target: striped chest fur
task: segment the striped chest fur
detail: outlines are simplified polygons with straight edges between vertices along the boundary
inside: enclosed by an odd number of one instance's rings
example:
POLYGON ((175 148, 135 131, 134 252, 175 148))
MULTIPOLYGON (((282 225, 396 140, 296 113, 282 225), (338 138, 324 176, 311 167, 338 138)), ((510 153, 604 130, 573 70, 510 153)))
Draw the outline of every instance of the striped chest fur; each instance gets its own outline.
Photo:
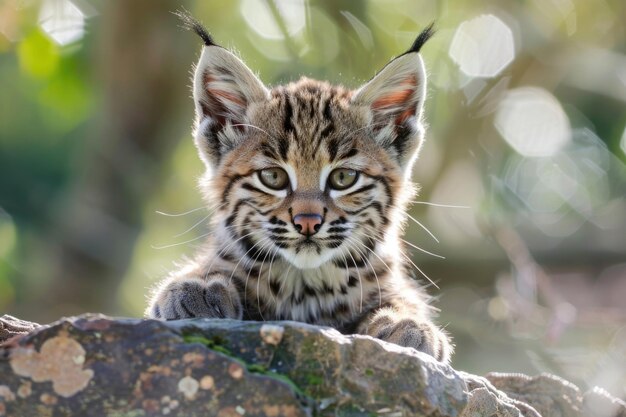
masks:
POLYGON ((342 329, 349 329, 354 327, 361 317, 372 309, 388 304, 389 292, 393 290, 391 268, 393 262, 390 257, 372 252, 375 244, 371 248, 363 247, 343 252, 339 259, 325 263, 315 268, 300 269, 280 256, 277 249, 269 250, 270 242, 266 242, 266 248, 251 242, 247 244, 233 245, 232 241, 216 247, 216 256, 205 267, 207 276, 214 274, 228 274, 228 279, 243 297, 244 318, 256 320, 291 320, 328 325, 342 329))

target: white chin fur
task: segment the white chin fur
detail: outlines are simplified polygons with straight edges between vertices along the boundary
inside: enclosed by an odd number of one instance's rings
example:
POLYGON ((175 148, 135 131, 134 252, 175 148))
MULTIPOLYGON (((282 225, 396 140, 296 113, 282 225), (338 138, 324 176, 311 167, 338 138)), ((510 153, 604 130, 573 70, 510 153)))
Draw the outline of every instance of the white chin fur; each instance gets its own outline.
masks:
POLYGON ((309 250, 308 248, 301 251, 296 255, 295 251, 281 249, 282 256, 295 267, 299 269, 309 269, 318 268, 330 260, 333 256, 333 250, 324 249, 320 255, 313 247, 309 250))

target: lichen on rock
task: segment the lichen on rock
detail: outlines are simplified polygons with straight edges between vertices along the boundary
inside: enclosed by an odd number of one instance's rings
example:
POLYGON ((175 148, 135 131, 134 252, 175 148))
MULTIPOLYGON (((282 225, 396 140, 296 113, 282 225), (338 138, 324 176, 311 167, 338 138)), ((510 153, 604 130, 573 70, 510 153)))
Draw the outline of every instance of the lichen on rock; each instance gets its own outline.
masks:
POLYGON ((383 416, 486 417, 626 417, 626 405, 599 389, 583 395, 575 386, 559 378, 543 375, 533 378, 521 375, 492 374, 480 377, 457 371, 422 353, 364 336, 346 336, 332 329, 291 322, 265 323, 199 319, 170 322, 130 319, 112 319, 102 316, 84 316, 63 320, 14 339, 0 348, 0 417, 100 415, 110 417, 164 416, 270 417, 329 416, 360 417, 383 416), (609 411, 598 414, 593 408, 609 411))
POLYGON ((64 397, 71 397, 85 388, 93 376, 93 370, 83 368, 86 352, 78 342, 62 332, 60 335, 44 341, 39 353, 31 346, 20 346, 12 350, 10 354, 10 362, 13 372, 17 375, 30 378, 35 382, 52 381, 52 387, 55 393, 64 397))

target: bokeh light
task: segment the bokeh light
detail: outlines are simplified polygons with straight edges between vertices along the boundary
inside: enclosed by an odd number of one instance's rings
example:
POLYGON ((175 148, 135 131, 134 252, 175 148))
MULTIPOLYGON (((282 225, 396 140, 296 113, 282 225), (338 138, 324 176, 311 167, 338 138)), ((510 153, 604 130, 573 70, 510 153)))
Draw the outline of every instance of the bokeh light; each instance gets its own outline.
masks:
POLYGON ((247 24, 259 35, 267 39, 278 40, 284 39, 286 34, 288 36, 293 36, 305 28, 305 9, 304 0, 289 0, 277 2, 270 2, 251 0, 243 0, 240 7, 241 13, 247 24))
POLYGON ((479 16, 473 19, 461 23, 457 29, 451 44, 449 52, 450 56, 459 66, 460 70, 468 76, 477 77, 493 77, 499 74, 515 57, 515 48, 512 30, 503 21, 493 14, 479 16))
POLYGON ((606 201, 611 197, 608 174, 610 166, 610 152, 600 138, 587 128, 572 131, 572 141, 564 148, 550 157, 538 158, 522 158, 515 156, 510 158, 503 175, 505 186, 526 209, 534 214, 531 217, 532 221, 543 234, 555 237, 565 237, 573 234, 587 221, 594 221, 596 213, 603 205, 598 203, 606 201))
POLYGON ((43 31, 58 44, 62 46, 76 41, 82 38, 84 34, 85 17, 82 11, 70 0, 45 0, 42 5, 39 16, 39 23, 43 31))
POLYGON ((506 93, 497 110, 495 118, 495 126, 504 139, 521 155, 533 157, 541 157, 553 155, 570 140, 571 132, 569 120, 558 100, 549 92, 544 89, 532 87, 520 87, 506 93))
POLYGON ((340 12, 346 19, 352 27, 357 35, 360 41, 364 48, 369 49, 374 48, 374 41, 373 37, 372 32, 361 20, 357 18, 354 14, 344 10, 340 12))

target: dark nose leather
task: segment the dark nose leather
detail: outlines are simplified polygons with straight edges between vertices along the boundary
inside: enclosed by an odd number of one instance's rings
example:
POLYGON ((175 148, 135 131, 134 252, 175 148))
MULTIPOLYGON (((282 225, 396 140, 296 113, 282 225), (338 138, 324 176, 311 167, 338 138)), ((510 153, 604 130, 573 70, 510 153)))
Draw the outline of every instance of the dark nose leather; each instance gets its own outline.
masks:
POLYGON ((293 217, 293 222, 296 229, 299 233, 308 237, 313 235, 318 232, 323 222, 323 219, 321 215, 312 213, 305 213, 303 214, 298 214, 293 217))

